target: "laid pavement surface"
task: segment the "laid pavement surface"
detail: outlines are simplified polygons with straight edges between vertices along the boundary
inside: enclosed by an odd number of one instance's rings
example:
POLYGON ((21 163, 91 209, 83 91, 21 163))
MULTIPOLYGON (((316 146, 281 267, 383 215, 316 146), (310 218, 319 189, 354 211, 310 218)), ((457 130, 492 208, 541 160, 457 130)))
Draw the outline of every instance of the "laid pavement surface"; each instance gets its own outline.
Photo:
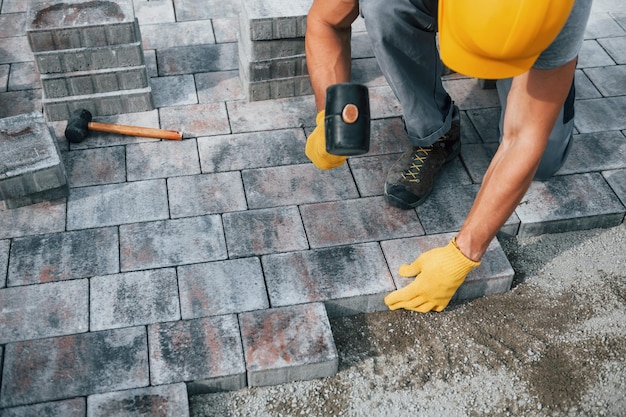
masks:
MULTIPOLYGON (((362 21, 355 22, 353 37, 353 80, 369 86, 372 112, 372 147, 367 155, 350 158, 346 165, 328 172, 318 171, 303 154, 306 137, 314 128, 315 106, 311 94, 251 102, 240 77, 237 38, 240 25, 237 3, 201 0, 133 1, 140 26, 155 110, 97 118, 105 122, 179 130, 185 134, 182 141, 164 141, 92 132, 82 144, 68 143, 64 137, 65 121, 50 122, 58 140, 70 188, 69 197, 0 211, 0 415, 93 416, 114 414, 180 416, 189 415, 188 395, 326 377, 338 372, 338 356, 328 318, 383 311, 383 295, 407 283, 395 271, 427 248, 444 243, 461 227, 498 141, 499 102, 495 90, 481 88, 477 80, 453 74, 445 77, 446 87, 462 111, 462 153, 444 170, 427 202, 415 210, 403 211, 387 206, 381 194, 386 171, 406 146, 400 107, 375 63, 362 21)), ((626 5, 617 0, 596 0, 577 69, 576 137, 569 160, 553 180, 535 183, 502 230, 503 236, 529 237, 549 233, 619 226, 626 212, 626 5)), ((0 0, 0 119, 43 110, 41 81, 26 36, 28 1, 0 0)), ((458 292, 457 300, 507 292, 515 273, 496 239, 482 262, 458 292)))

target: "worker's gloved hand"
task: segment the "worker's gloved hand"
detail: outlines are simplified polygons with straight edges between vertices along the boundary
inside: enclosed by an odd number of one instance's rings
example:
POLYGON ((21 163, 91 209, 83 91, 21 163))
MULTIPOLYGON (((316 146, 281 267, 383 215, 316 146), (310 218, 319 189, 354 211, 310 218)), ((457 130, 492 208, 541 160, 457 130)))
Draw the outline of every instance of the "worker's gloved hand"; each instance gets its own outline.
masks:
POLYGON ((325 111, 323 110, 316 115, 316 127, 307 140, 305 151, 306 156, 310 159, 317 168, 324 170, 329 170, 341 166, 346 161, 347 157, 343 156, 332 155, 326 151, 325 131, 324 124, 325 111))
POLYGON ((395 291, 386 296, 384 301, 391 310, 402 309, 412 310, 424 313, 434 310, 441 311, 446 307, 458 288, 463 282, 470 271, 481 263, 469 259, 458 249, 454 238, 447 246, 433 249, 423 253, 412 263, 402 265, 399 269, 399 274, 404 277, 415 277, 414 281, 406 287, 395 291))

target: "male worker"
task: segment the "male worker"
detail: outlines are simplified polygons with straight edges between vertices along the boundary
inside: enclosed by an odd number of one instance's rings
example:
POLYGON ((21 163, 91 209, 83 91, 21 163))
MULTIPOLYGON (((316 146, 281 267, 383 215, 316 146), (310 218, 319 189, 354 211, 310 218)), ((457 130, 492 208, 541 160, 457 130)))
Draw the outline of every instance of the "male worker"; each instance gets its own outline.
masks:
MULTIPOLYGON (((576 63, 591 5, 591 0, 439 0, 360 0, 360 9, 380 67, 403 108, 405 127, 412 145, 391 168, 385 183, 384 195, 391 205, 405 209, 413 208, 422 203, 431 191, 434 179, 445 163, 458 155, 460 148, 459 112, 441 83, 442 66, 436 43, 437 29, 443 62, 457 72, 484 79, 496 79, 502 109, 500 145, 489 166, 473 205, 460 231, 448 245, 425 252, 412 263, 400 267, 399 275, 416 278, 411 284, 388 295, 384 300, 390 309, 407 309, 421 312, 442 311, 470 271, 478 265, 489 244, 522 199, 533 179, 547 179, 563 165, 571 144, 573 125, 573 82, 576 63)), ((329 154, 325 150, 323 119, 326 87, 350 80, 350 25, 358 15, 359 0, 314 0, 307 21, 306 45, 307 63, 318 109, 317 126, 307 140, 305 153, 319 169, 331 169, 344 163, 346 158, 329 154)))

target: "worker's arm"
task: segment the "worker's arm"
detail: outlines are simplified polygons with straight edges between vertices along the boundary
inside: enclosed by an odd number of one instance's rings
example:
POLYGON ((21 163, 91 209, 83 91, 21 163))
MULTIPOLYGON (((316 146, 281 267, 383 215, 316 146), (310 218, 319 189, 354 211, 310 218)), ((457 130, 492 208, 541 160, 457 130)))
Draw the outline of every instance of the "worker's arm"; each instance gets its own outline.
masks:
POLYGON ((388 295, 385 299, 386 304, 393 310, 401 308, 425 312, 433 310, 440 311, 444 309, 469 272, 478 265, 489 244, 516 208, 528 189, 543 155, 549 136, 571 87, 576 65, 574 61, 557 68, 548 70, 533 70, 514 78, 508 97, 501 143, 485 174, 481 188, 459 233, 447 246, 425 252, 412 263, 401 266, 399 273, 403 276, 416 278, 411 284, 388 295))
POLYGON ((351 25, 358 15, 358 0, 314 0, 307 17, 307 26, 305 40, 307 68, 315 96, 317 111, 323 110, 325 106, 325 97, 326 89, 331 85, 349 81, 351 68, 351 49, 350 45, 351 25))

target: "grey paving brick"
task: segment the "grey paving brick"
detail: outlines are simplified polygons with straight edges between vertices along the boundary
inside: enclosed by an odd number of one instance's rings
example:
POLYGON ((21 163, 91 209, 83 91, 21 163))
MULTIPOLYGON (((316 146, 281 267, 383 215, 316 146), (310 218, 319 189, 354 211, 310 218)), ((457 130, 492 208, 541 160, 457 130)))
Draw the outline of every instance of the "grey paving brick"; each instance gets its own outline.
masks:
POLYGON ((34 62, 24 62, 22 63, 16 63, 11 65, 11 71, 8 83, 8 90, 12 91, 34 89, 41 89, 42 87, 39 75, 37 73, 34 62))
POLYGON ((626 168, 626 138, 621 132, 614 131, 576 135, 568 158, 563 166, 558 172, 559 175, 590 172, 626 168))
POLYGON ((77 109, 85 109, 90 111, 93 116, 105 116, 126 113, 144 112, 154 109, 151 87, 138 89, 114 91, 115 92, 87 94, 87 95, 63 97, 54 99, 43 97, 42 102, 44 113, 47 120, 52 121, 68 120, 71 116, 72 112, 77 109))
POLYGON ((144 49, 159 49, 195 45, 215 44, 216 42, 214 33, 212 29, 212 22, 209 20, 196 20, 198 21, 180 22, 170 22, 154 24, 149 24, 141 26, 144 49))
POLYGON ((252 257, 233 260, 221 261, 177 267, 180 293, 182 319, 187 319, 236 313, 270 308, 260 262, 258 257, 252 257))
POLYGON ((371 120, 370 133, 370 149, 368 155, 395 153, 402 152, 411 146, 404 128, 404 123, 402 119, 398 117, 376 120, 371 120))
POLYGON ((4 200, 17 198, 63 186, 67 183, 65 171, 56 142, 56 139, 40 113, 29 113, 16 116, 0 119, 0 199, 4 200))
POLYGON ((6 285, 8 274, 8 268, 9 254, 10 244, 11 244, 10 240, 0 240, 0 288, 4 288, 6 285))
POLYGON ((361 197, 379 196, 383 194, 384 185, 387 174, 392 165, 399 158, 400 154, 395 153, 393 154, 379 155, 375 156, 354 158, 349 158, 348 162, 361 197))
POLYGON ((212 103, 226 101, 241 100, 246 99, 239 76, 238 71, 221 71, 219 72, 199 73, 194 75, 198 99, 198 103, 212 103))
POLYGON ((106 228, 102 229, 92 229, 43 235, 23 237, 14 239, 11 247, 10 264, 7 284, 10 286, 25 285, 67 280, 114 273, 119 272, 119 251, 118 234, 116 228, 106 228))
POLYGON ((247 206, 240 173, 235 172, 176 177, 168 178, 168 193, 170 204, 170 212, 172 218, 188 217, 208 214, 225 213, 233 211, 245 210, 247 206))
POLYGON ((239 9, 239 2, 227 2, 220 0, 174 0, 174 4, 177 21, 200 20, 227 17, 234 17, 238 15, 239 9))
POLYGON ((466 145, 473 144, 477 144, 482 143, 482 139, 480 135, 474 126, 472 122, 467 114, 467 111, 460 111, 461 129, 461 138, 462 144, 466 145))
POLYGON ((0 64, 8 64, 33 61, 35 59, 33 54, 30 49, 27 38, 26 36, 15 36, 2 39, 3 47, 0 51, 0 64))
POLYGON ((311 95, 313 93, 309 76, 300 76, 276 79, 266 81, 250 82, 242 80, 247 92, 249 101, 259 101, 311 95))
POLYGON ((245 63, 241 67, 245 74, 244 79, 251 82, 294 77, 308 75, 305 54, 296 56, 254 61, 245 63))
POLYGON ((593 39, 618 36, 626 36, 626 32, 615 20, 608 12, 603 12, 599 13, 591 13, 585 30, 585 39, 593 39))
POLYGON ((7 238, 49 233, 64 231, 66 226, 66 204, 65 199, 61 199, 13 209, 0 209, 0 238, 7 238))
POLYGON ((611 57, 617 64, 626 64, 626 36, 620 37, 599 39, 598 41, 611 57))
POLYGON ((248 202, 249 208, 262 208, 346 199, 359 197, 353 180, 346 165, 327 171, 321 171, 311 164, 276 167, 263 168, 243 171, 242 176, 248 202))
POLYGON ((482 109, 476 109, 468 110, 466 113, 482 139, 483 143, 498 143, 500 135, 499 132, 499 123, 501 111, 499 104, 498 107, 494 107, 482 109))
POLYGON ((165 321, 172 321, 180 319, 180 309, 176 273, 173 268, 134 272, 94 277, 90 279, 90 311, 89 318, 91 331, 134 326, 165 321))
POLYGON ((309 161, 304 152, 306 139, 301 129, 282 129, 270 131, 225 135, 198 138, 198 149, 202 171, 207 173, 225 171, 259 168, 284 165, 305 163, 309 161))
POLYGON ((297 207, 292 206, 267 209, 253 210, 231 213, 226 213, 222 216, 229 256, 231 258, 308 249, 307 237, 297 207))
POLYGON ((87 417, 109 417, 114 415, 121 417, 189 417, 189 408, 186 385, 180 382, 176 384, 134 389, 123 391, 92 395, 87 398, 87 417))
POLYGON ((462 110, 474 109, 499 106, 499 101, 497 93, 495 89, 491 90, 481 89, 474 79, 470 78, 464 78, 460 79, 443 80, 444 87, 448 92, 456 104, 462 110))
POLYGON ((577 69, 575 75, 575 91, 577 100, 593 98, 598 98, 602 97, 602 96, 596 87, 587 76, 583 70, 577 69))
POLYGON ((126 145, 126 152, 127 178, 130 181, 198 174, 200 173, 200 167, 197 146, 195 139, 190 139, 182 141, 168 140, 156 142, 149 142, 126 145))
POLYGON ((245 63, 263 60, 301 55, 305 53, 305 45, 304 36, 279 39, 267 40, 252 40, 251 27, 241 18, 239 23, 240 33, 238 47, 238 55, 240 60, 245 63))
POLYGON ((262 40, 304 37, 306 29, 306 17, 311 6, 310 0, 298 0, 287 2, 283 0, 269 0, 261 2, 253 0, 243 0, 241 7, 241 17, 246 25, 250 27, 251 40, 262 40))
POLYGON ((222 44, 195 45, 158 49, 157 60, 159 76, 174 75, 207 72, 233 70, 237 69, 237 45, 234 43, 226 43, 222 44))
POLYGON ((12 91, 0 93, 0 102, 11 103, 11 106, 0 106, 0 117, 4 118, 5 117, 15 116, 36 111, 40 112, 42 104, 41 92, 40 88, 35 90, 28 90, 12 91))
POLYGON ((236 315, 222 315, 185 321, 151 324, 148 329, 151 369, 151 383, 155 385, 186 381, 190 381, 189 392, 233 390, 245 387, 245 364, 239 326, 236 315))
POLYGON ((126 179, 126 155, 124 146, 112 146, 104 148, 79 150, 68 152, 63 155, 67 174, 70 187, 81 187, 95 185, 100 185, 124 182, 126 179))
POLYGON ((8 88, 8 84, 9 76, 10 65, 6 64, 2 64, 4 65, 0 65, 0 93, 6 92, 8 88))
POLYGON ((354 59, 352 62, 351 82, 367 85, 367 87, 384 86, 387 82, 382 73, 375 58, 362 58, 360 59, 354 59))
POLYGON ((86 402, 84 398, 73 398, 73 399, 58 401, 22 406, 11 408, 2 409, 2 417, 30 417, 34 416, 43 417, 85 417, 87 412, 86 409, 86 402))
POLYGON ((515 211, 521 222, 518 236, 528 236, 572 230, 608 227, 614 226, 621 223, 626 210, 606 182, 600 173, 586 173, 554 177, 544 182, 533 182, 523 200, 515 211))
POLYGON ((145 40, 145 36, 144 25, 173 22, 176 20, 173 2, 169 1, 133 0, 134 13, 142 26, 142 33, 145 40))
POLYGON ((72 73, 52 74, 40 74, 41 83, 46 98, 51 99, 73 96, 77 96, 115 92, 122 90, 127 90, 142 89, 148 87, 148 77, 145 65, 116 69, 108 69, 92 71, 81 71, 72 73))
POLYGON ((6 344, 0 406, 7 407, 78 397, 92 394, 148 386, 149 380, 146 331, 144 327, 129 328, 99 332, 95 332, 6 344))
POLYGON ((580 50, 577 65, 578 68, 583 68, 607 66, 611 66, 615 65, 615 61, 610 56, 602 47, 597 40, 585 40, 580 50))
MULTIPOLYGON (((498 241, 494 239, 488 247, 479 266, 470 272, 453 297, 453 300, 463 300, 507 292, 510 288, 514 276, 514 272, 498 241)), ((454 235, 448 233, 405 239, 381 242, 383 251, 393 275, 394 282, 398 288, 402 288, 412 282, 413 278, 401 277, 397 271, 401 265, 413 262, 421 254, 434 248, 447 245, 454 235)))
POLYGON ((619 66, 614 66, 595 68, 589 68, 585 70, 585 73, 601 93, 604 97, 615 96, 622 96, 626 95, 626 65, 617 65, 619 66))
POLYGON ((399 210, 388 205, 383 197, 364 198, 306 205, 301 206, 302 219, 311 248, 315 248, 392 239, 424 234, 424 231, 414 210, 399 210))
POLYGON ((400 104, 392 91, 388 85, 380 86, 369 88, 370 104, 370 111, 373 119, 382 118, 397 117, 402 116, 402 112, 400 104))
POLYGON ((225 134, 231 133, 231 128, 229 124, 229 115, 226 110, 224 103, 209 103, 203 104, 168 107, 159 110, 162 125, 167 126, 172 126, 171 129, 182 131, 185 138, 192 137, 207 136, 225 134))
POLYGON ((579 100, 576 104, 576 112, 575 125, 580 133, 586 133, 626 129, 626 96, 612 97, 600 99, 579 100))
POLYGON ((217 43, 233 43, 237 42, 239 34, 239 17, 225 17, 223 18, 217 18, 211 19, 213 26, 213 30, 215 34, 215 38, 217 43))
POLYGON ((240 320, 249 386, 258 386, 277 385, 292 381, 320 378, 334 375, 338 370, 338 356, 328 318, 323 303, 309 304, 244 313, 240 316, 240 320))
POLYGON ((42 202, 54 200, 67 197, 69 193, 69 186, 66 184, 50 189, 37 192, 20 197, 12 198, 3 201, 6 208, 11 209, 17 208, 42 202))
POLYGON ((289 98, 264 102, 255 102, 235 101, 227 103, 228 113, 231 122, 233 133, 237 133, 272 130, 305 126, 314 126, 316 113, 314 100, 299 98, 289 98))
POLYGON ((484 175, 490 163, 498 148, 498 143, 490 142, 485 144, 464 144, 461 149, 461 158, 470 177, 472 183, 482 183, 484 175))
POLYGON ((21 36, 25 35, 25 26, 26 12, 10 13, 6 13, 0 14, 0 38, 7 38, 12 37, 21 36))
POLYGON ((0 344, 26 340, 85 332, 89 329, 87 318, 88 314, 88 280, 76 280, 71 282, 52 283, 33 286, 24 286, 13 288, 5 288, 0 290, 0 303, 3 307, 0 313, 0 344))
POLYGON ((186 75, 162 77, 152 78, 150 82, 154 92, 153 97, 154 103, 156 108, 171 106, 194 104, 198 104, 198 98, 196 92, 196 88, 193 75, 189 74, 186 75))
POLYGON ((330 316, 346 315, 385 310, 383 298, 394 286, 378 243, 366 243, 362 244, 263 256, 262 260, 271 307, 279 307, 312 302, 324 302, 330 316))
POLYGON ((166 187, 165 180, 149 180, 129 183, 113 184, 79 188, 73 189, 68 199, 67 208, 67 229, 72 230, 107 226, 155 220, 168 218, 166 187))
POLYGON ((604 177, 607 181, 610 186, 621 201, 624 206, 626 206, 626 170, 624 169, 618 170, 606 171, 602 173, 604 177))
POLYGON ((219 215, 209 215, 207 216, 124 225, 120 226, 120 256, 121 270, 126 271, 156 268, 226 259, 227 255, 221 221, 219 215))

